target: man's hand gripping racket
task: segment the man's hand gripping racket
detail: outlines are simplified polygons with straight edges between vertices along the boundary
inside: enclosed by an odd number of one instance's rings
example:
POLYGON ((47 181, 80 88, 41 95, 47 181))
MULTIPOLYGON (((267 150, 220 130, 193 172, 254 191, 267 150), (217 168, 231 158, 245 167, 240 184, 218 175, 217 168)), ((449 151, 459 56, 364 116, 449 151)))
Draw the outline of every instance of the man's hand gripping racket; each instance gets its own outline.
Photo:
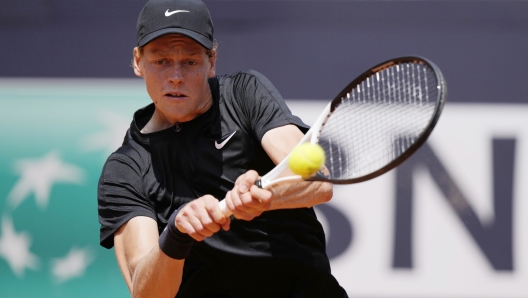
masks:
MULTIPOLYGON (((446 99, 446 84, 439 68, 428 60, 418 57, 403 57, 384 62, 368 70, 354 80, 329 103, 296 148, 271 171, 256 182, 257 186, 264 188, 281 183, 289 183, 299 181, 323 181, 338 184, 352 184, 372 179, 385 173, 399 165, 414 153, 428 138, 439 118, 446 99), (278 178, 289 166, 293 165, 292 170, 296 175, 278 178), (320 153, 316 148, 323 148, 320 153)), ((225 216, 232 215, 224 200, 219 205, 225 216)))

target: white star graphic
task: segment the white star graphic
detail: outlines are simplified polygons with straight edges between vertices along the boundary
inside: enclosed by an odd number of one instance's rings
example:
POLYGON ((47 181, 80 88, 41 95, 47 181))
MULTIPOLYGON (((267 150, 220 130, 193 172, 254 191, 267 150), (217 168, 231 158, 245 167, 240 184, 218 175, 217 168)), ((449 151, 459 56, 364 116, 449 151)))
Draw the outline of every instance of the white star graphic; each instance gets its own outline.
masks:
POLYGON ((81 145, 84 151, 96 151, 103 150, 106 156, 113 152, 121 146, 127 130, 130 124, 130 120, 119 114, 109 111, 101 111, 98 116, 98 122, 104 126, 106 130, 86 136, 81 139, 81 145))
POLYGON ((72 247, 69 252, 65 257, 61 258, 54 259, 52 262, 52 273, 58 283, 62 283, 70 279, 77 277, 81 277, 84 273, 87 267, 94 259, 90 249, 79 249, 72 247))
POLYGON ((6 259, 13 272, 20 278, 24 275, 25 269, 28 268, 37 270, 39 261, 37 257, 28 250, 31 245, 31 240, 29 235, 24 232, 17 234, 14 228, 12 220, 6 217, 2 217, 2 233, 0 239, 0 256, 6 259))
POLYGON ((11 206, 15 208, 23 201, 24 201, 31 192, 35 193, 35 198, 38 205, 41 209, 45 209, 48 203, 51 190, 54 183, 72 183, 81 184, 84 180, 84 171, 80 168, 71 164, 68 164, 62 161, 57 152, 53 151, 39 159, 23 159, 15 162, 15 169, 21 176, 8 195, 8 200, 11 206))

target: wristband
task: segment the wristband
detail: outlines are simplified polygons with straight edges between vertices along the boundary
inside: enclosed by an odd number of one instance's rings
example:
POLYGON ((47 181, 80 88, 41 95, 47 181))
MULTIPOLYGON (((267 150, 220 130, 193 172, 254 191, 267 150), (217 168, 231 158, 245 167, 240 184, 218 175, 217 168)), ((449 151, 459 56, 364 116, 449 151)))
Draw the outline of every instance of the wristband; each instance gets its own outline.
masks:
POLYGON ((175 219, 178 213, 185 205, 185 204, 173 212, 168 221, 167 225, 161 234, 158 241, 160 249, 169 257, 175 259, 185 259, 189 254, 194 241, 189 235, 181 232, 177 229, 175 223, 175 219))

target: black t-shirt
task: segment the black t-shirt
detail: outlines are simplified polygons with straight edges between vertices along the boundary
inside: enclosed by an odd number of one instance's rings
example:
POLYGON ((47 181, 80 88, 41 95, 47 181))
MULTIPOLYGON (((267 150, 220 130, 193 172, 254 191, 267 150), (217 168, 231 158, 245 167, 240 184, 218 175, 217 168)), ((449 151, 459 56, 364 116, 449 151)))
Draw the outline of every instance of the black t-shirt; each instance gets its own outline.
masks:
MULTIPOLYGON (((98 189, 99 213, 101 245, 107 248, 113 247, 113 236, 119 227, 135 216, 146 216, 157 220, 160 234, 173 211, 185 203, 204 195, 209 194, 221 200, 234 185, 236 178, 251 168, 264 176, 274 165, 260 144, 264 134, 271 129, 289 124, 297 125, 304 132, 308 128, 300 119, 292 115, 277 91, 265 77, 253 70, 215 78, 209 80, 213 98, 213 105, 207 112, 188 122, 177 124, 170 128, 145 135, 140 132, 153 115, 154 105, 150 105, 136 112, 133 121, 122 146, 108 158, 101 176, 98 189), (228 136, 232 136, 223 146, 219 146, 228 136)), ((323 230, 312 208, 300 208, 269 211, 250 221, 233 220, 229 231, 221 231, 201 242, 195 242, 185 263, 183 280, 177 297, 226 297, 283 297, 292 297, 288 293, 303 293, 300 297, 338 297, 343 297, 344 293, 330 273, 329 261, 325 253, 325 240, 323 230), (340 294, 327 296, 333 291, 340 294), (220 292, 228 296, 218 296, 220 292)))

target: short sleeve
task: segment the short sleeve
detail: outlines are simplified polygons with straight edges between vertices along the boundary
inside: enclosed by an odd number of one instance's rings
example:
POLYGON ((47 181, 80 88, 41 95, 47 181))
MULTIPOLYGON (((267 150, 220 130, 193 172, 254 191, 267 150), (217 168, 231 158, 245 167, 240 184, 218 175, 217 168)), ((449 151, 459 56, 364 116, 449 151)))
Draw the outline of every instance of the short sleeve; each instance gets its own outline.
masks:
POLYGON ((289 124, 293 124, 299 127, 304 133, 308 130, 308 126, 303 123, 301 119, 293 115, 285 103, 282 97, 278 91, 268 79, 263 75, 255 71, 251 70, 245 73, 241 73, 235 84, 238 84, 235 87, 237 95, 237 99, 240 105, 243 109, 251 128, 255 133, 257 138, 261 140, 265 133, 272 129, 289 124))
POLYGON ((101 175, 98 186, 98 207, 99 221, 101 225, 100 232, 100 244, 106 248, 111 248, 114 244, 113 238, 114 234, 121 226, 134 217, 139 216, 147 216, 156 219, 156 213, 144 194, 142 176, 143 171, 140 163, 123 154, 113 153, 106 162, 101 175))

